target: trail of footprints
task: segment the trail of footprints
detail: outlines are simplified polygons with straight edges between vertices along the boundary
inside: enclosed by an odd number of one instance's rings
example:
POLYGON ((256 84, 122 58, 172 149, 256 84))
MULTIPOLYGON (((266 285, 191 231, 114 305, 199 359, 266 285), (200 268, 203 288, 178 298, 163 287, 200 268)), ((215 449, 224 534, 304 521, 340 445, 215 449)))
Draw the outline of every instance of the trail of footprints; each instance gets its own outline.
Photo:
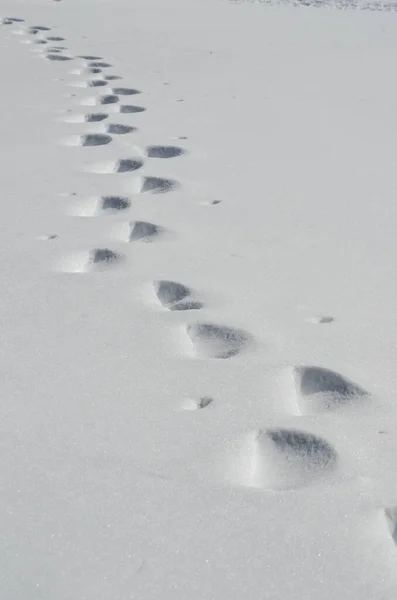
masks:
MULTIPOLYGON (((303 430, 284 428, 260 428, 232 443, 228 453, 226 478, 235 485, 274 490, 291 490, 324 481, 338 469, 339 459, 337 450, 325 439, 303 430)), ((98 90, 98 94, 80 99, 80 107, 99 107, 97 111, 77 112, 69 111, 60 118, 67 124, 96 124, 97 131, 62 139, 62 145, 94 148, 112 143, 119 136, 133 135, 137 130, 136 124, 108 122, 111 115, 138 115, 147 109, 142 105, 125 101, 140 94, 139 90, 110 82, 122 80, 118 74, 106 74, 112 65, 100 56, 94 55, 72 56, 64 45, 53 45, 66 42, 64 37, 52 34, 50 27, 34 25, 15 32, 34 39, 34 44, 40 47, 45 59, 52 62, 83 61, 83 65, 69 71, 70 75, 86 77, 70 84, 76 87, 98 90)), ((371 396, 365 389, 336 372, 317 365, 298 365, 292 367, 286 375, 288 394, 294 398, 296 418, 300 415, 319 415, 361 407, 370 401, 371 396)), ((250 349, 255 341, 252 335, 235 327, 208 322, 204 319, 196 319, 184 325, 184 333, 195 357, 206 360, 226 360, 235 358, 250 349)), ((134 156, 118 158, 110 161, 95 161, 84 169, 89 173, 102 175, 134 173, 142 168, 146 160, 159 159, 174 159, 186 153, 182 147, 170 145, 149 145, 134 156)), ((159 307, 166 311, 194 314, 206 307, 197 292, 181 282, 169 280, 157 280, 151 284, 159 307)), ((122 264, 126 256, 109 248, 100 247, 87 250, 65 258, 59 266, 63 271, 73 273, 103 272, 122 264)), ((117 194, 81 199, 70 205, 69 214, 81 217, 98 217, 127 213, 132 207, 131 198, 117 194)), ((124 226, 124 241, 131 243, 154 243, 166 233, 162 225, 146 221, 129 220, 124 226)), ((130 189, 132 194, 168 194, 180 186, 177 181, 152 175, 132 178, 130 189)), ((383 514, 392 540, 397 544, 397 507, 387 507, 383 514)), ((187 410, 199 410, 212 406, 213 397, 204 396, 187 402, 181 407, 187 410)), ((22 18, 7 17, 2 20, 2 25, 21 26, 24 22, 22 18)), ((310 318, 311 323, 332 323, 334 318, 328 316, 310 318)), ((56 234, 40 237, 48 240, 57 239, 56 234)))

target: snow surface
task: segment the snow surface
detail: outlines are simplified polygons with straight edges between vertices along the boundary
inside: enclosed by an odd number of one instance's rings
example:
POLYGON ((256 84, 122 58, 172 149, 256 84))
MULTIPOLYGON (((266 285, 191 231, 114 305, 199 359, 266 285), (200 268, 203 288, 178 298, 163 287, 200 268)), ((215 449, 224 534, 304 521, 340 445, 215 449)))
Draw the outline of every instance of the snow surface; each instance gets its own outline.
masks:
POLYGON ((396 230, 397 18, 392 6, 375 4, 297 6, 220 0, 0 0, 1 146, 1 341, 2 403, 0 599, 9 600, 395 600, 397 596, 397 342, 396 230))

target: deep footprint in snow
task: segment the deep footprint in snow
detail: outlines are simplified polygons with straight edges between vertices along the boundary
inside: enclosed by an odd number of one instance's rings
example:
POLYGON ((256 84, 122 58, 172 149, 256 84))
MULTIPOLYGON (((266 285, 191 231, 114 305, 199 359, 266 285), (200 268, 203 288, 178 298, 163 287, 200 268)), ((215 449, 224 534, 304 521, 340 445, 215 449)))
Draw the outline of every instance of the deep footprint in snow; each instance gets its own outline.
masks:
POLYGON ((384 512, 385 512, 385 515, 386 523, 388 527, 390 534, 394 543, 397 545, 397 508, 395 505, 394 507, 386 508, 384 512))
POLYGON ((101 122, 106 119, 110 116, 106 113, 102 113, 98 112, 99 113, 73 114, 67 115, 61 119, 63 122, 70 123, 86 123, 101 122))
POLYGON ((108 105, 117 104, 119 101, 119 97, 115 95, 111 94, 106 94, 104 95, 84 98, 79 102, 83 106, 108 105))
POLYGON ((142 107, 143 106, 127 105, 120 105, 119 110, 120 113, 125 114, 138 113, 146 111, 146 108, 142 107))
POLYGON ((329 316, 323 315, 325 316, 316 316, 307 318, 307 322, 314 324, 327 324, 331 323, 335 321, 335 317, 329 316))
POLYGON ((132 126, 121 124, 116 124, 110 123, 105 125, 105 131, 110 134, 121 135, 137 131, 137 128, 132 126))
POLYGON ((12 17, 6 17, 2 19, 1 23, 4 25, 11 25, 16 23, 20 23, 24 22, 24 19, 12 17))
POLYGON ((177 157, 185 153, 184 149, 174 146, 149 146, 146 150, 147 157, 152 158, 160 158, 164 159, 177 157))
POLYGON ((198 323, 187 325, 186 330, 188 336, 193 346, 196 356, 204 358, 227 359, 237 355, 246 349, 250 344, 252 338, 248 333, 242 330, 227 326, 219 325, 211 323, 198 323))
POLYGON ((103 78, 108 81, 114 81, 122 79, 123 78, 117 75, 108 75, 103 78))
POLYGON ((72 57, 60 54, 58 54, 50 53, 45 56, 46 59, 52 61, 56 61, 61 62, 73 60, 73 58, 72 57))
POLYGON ((184 285, 177 282, 165 280, 154 281, 154 288, 158 300, 163 307, 173 311, 198 310, 203 308, 203 304, 195 300, 192 296, 193 293, 191 289, 184 285))
POLYGON ((102 134, 86 134, 84 135, 76 136, 72 136, 63 141, 63 145, 68 146, 79 146, 86 147, 101 146, 109 144, 113 139, 110 135, 102 134))
POLYGON ((48 36, 46 39, 49 41, 65 41, 65 38, 58 36, 48 36))
POLYGON ((129 225, 128 241, 131 242, 137 242, 137 241, 149 243, 149 242, 153 242, 164 232, 163 228, 157 225, 150 222, 142 221, 131 221, 129 225))
POLYGON ((293 368, 293 375, 297 396, 298 406, 303 414, 310 413, 326 412, 339 409, 349 405, 353 405, 369 396, 368 392, 358 385, 350 381, 340 374, 331 370, 315 366, 297 366, 293 368))
POLYGON ((94 62, 90 62, 89 65, 90 67, 107 68, 112 66, 111 64, 101 61, 92 61, 94 62))
POLYGON ((99 272, 107 270, 118 265, 124 261, 125 257, 123 254, 114 251, 107 248, 95 248, 87 252, 76 253, 75 255, 68 257, 62 261, 59 267, 61 271, 72 273, 80 273, 99 272))
POLYGON ((135 158, 127 159, 129 158, 126 158, 115 161, 110 161, 105 163, 101 163, 89 166, 85 169, 89 172, 101 174, 124 173, 136 171, 142 167, 144 163, 141 159, 135 158))
POLYGON ((75 216, 86 217, 93 217, 103 215, 114 215, 129 209, 131 205, 130 201, 127 197, 114 195, 105 195, 103 196, 99 196, 87 198, 84 201, 80 202, 72 207, 69 212, 75 216))
POLYGON ((226 471, 227 478, 239 485, 250 487, 286 490, 303 487, 322 480, 337 467, 338 455, 334 448, 324 439, 306 432, 289 429, 276 428, 272 429, 258 430, 252 432, 230 448, 228 453, 226 471))
POLYGON ((78 58, 79 58, 90 61, 99 60, 100 60, 103 58, 101 57, 89 55, 78 55, 77 59, 78 58))
POLYGON ((181 405, 182 410, 193 411, 200 410, 205 408, 209 406, 213 402, 213 398, 209 396, 201 396, 200 398, 196 399, 189 399, 184 402, 183 401, 182 407, 181 405))
POLYGON ((111 89, 111 93, 117 95, 121 96, 126 95, 133 95, 142 93, 138 90, 130 88, 124 87, 115 87, 111 89))
POLYGON ((129 186, 131 193, 138 194, 150 193, 153 194, 164 194, 173 191, 179 187, 179 183, 173 180, 162 178, 156 177, 152 177, 148 176, 133 180, 129 182, 129 186))

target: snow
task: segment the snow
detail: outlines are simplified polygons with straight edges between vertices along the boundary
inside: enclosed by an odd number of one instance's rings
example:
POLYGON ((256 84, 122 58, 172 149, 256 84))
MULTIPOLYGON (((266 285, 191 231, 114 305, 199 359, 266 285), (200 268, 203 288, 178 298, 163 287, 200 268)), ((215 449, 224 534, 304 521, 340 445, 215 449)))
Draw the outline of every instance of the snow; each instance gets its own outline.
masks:
POLYGON ((0 0, 0 26, 2 213, 0 229, 3 292, 0 296, 2 408, 0 597, 9 600, 178 600, 305 599, 394 600, 397 595, 396 360, 397 288, 395 284, 396 228, 397 16, 393 4, 359 3, 304 6, 218 0, 0 0))

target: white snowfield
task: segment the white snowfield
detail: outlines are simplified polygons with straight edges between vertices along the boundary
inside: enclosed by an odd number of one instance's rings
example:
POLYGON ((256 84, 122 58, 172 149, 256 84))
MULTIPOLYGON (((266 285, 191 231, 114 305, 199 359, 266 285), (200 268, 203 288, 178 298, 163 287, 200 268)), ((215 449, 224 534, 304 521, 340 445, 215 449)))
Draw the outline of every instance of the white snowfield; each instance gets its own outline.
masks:
POLYGON ((280 4, 211 0, 0 0, 1 146, 1 391, 0 600, 397 600, 397 36, 397 4, 363 2, 280 4))

